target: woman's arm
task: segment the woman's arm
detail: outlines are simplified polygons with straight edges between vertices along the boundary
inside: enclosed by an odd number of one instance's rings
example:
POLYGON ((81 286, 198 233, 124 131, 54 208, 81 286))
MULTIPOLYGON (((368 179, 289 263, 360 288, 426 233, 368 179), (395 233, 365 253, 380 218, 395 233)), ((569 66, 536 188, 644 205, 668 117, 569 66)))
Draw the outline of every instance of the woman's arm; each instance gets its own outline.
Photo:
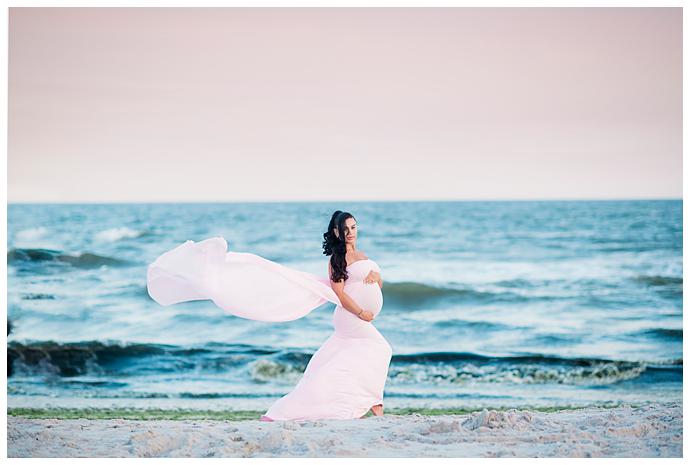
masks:
POLYGON ((336 291, 336 295, 337 295, 343 307, 358 317, 364 310, 356 304, 354 300, 344 291, 336 291))
POLYGON ((343 279, 335 283, 332 279, 332 272, 331 265, 329 260, 328 267, 328 273, 331 286, 338 297, 343 307, 349 311, 357 316, 365 310, 358 306, 356 302, 344 291, 344 287, 345 283, 343 279))

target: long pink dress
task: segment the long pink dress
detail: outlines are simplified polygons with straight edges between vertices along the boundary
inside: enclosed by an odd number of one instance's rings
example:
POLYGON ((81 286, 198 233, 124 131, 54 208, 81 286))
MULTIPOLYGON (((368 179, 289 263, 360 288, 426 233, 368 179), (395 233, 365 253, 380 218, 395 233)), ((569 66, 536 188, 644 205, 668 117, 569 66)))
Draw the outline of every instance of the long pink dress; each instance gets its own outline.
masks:
MULTIPOLYGON (((188 241, 163 254, 150 264, 147 271, 147 288, 150 296, 161 305, 170 305, 184 301, 209 299, 225 311, 244 318, 263 321, 288 321, 300 318, 329 301, 336 304, 333 316, 334 332, 312 356, 302 377, 293 390, 276 401, 261 419, 282 420, 353 419, 362 417, 372 407, 383 403, 383 391, 392 354, 391 346, 370 321, 366 322, 344 308, 330 285, 330 279, 293 269, 250 253, 227 252, 227 242, 221 237, 214 237, 198 242, 188 241)), ((370 270, 380 271, 379 267, 372 259, 363 259, 350 264, 344 290, 360 307, 377 315, 383 307, 383 295, 377 283, 366 284, 363 280, 370 270)))

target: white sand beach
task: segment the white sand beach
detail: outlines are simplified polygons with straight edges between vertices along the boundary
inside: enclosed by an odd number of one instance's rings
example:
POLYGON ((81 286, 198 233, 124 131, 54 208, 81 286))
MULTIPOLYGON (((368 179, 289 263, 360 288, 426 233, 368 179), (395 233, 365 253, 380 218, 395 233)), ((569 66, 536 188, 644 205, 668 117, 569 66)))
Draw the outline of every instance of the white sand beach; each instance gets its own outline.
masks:
POLYGON ((298 422, 223 421, 201 420, 140 420, 32 419, 8 416, 8 457, 682 457, 682 403, 648 404, 640 407, 586 408, 545 413, 519 409, 485 410, 464 415, 389 415, 352 420, 329 420, 298 422))

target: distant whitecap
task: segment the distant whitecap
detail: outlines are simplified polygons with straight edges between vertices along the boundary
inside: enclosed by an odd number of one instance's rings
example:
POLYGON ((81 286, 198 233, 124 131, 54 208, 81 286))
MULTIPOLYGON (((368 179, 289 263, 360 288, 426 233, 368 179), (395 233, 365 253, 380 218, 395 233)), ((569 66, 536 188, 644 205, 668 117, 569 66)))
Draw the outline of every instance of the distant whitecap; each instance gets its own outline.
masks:
POLYGON ((35 240, 43 237, 48 233, 47 228, 40 226, 41 227, 36 227, 23 230, 17 233, 16 238, 19 241, 26 241, 26 242, 35 240))
POLYGON ((129 238, 134 238, 139 237, 142 233, 139 231, 131 229, 127 227, 120 227, 118 228, 113 228, 106 230, 100 232, 96 234, 95 238, 100 241, 110 242, 114 242, 122 239, 129 238))

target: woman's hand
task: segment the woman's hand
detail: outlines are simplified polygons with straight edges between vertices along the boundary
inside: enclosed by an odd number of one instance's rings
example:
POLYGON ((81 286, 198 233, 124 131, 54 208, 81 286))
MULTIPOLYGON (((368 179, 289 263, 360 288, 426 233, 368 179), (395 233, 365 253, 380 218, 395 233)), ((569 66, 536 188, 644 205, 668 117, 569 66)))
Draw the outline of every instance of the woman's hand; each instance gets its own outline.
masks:
POLYGON ((373 283, 377 283, 380 285, 382 281, 381 280, 380 273, 377 272, 373 270, 371 270, 368 275, 364 278, 364 283, 368 284, 373 283))
POLYGON ((357 316, 361 319, 368 322, 372 321, 374 318, 374 317, 373 313, 369 311, 364 310, 357 316))

